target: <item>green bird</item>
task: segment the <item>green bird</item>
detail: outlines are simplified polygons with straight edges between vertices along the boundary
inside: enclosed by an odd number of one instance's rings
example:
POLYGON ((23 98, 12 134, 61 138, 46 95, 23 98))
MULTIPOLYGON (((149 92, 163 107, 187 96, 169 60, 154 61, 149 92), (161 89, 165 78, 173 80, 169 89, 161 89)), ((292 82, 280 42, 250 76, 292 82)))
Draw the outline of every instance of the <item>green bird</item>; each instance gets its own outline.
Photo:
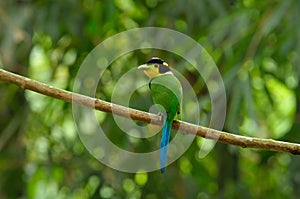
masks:
POLYGON ((162 106, 156 106, 162 115, 164 123, 162 134, 160 150, 160 156, 161 172, 164 173, 166 163, 167 159, 168 150, 168 146, 170 138, 170 133, 173 121, 175 116, 180 114, 182 98, 182 87, 179 80, 175 76, 166 62, 159 58, 153 56, 149 61, 142 65, 137 68, 141 70, 150 78, 149 85, 150 92, 154 103, 162 106))

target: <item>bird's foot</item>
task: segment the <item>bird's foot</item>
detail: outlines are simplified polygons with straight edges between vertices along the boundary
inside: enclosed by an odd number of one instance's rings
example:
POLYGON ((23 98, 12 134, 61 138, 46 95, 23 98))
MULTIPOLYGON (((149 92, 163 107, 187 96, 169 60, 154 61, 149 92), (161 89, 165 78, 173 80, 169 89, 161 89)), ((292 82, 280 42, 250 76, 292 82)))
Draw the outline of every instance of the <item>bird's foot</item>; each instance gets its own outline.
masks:
POLYGON ((163 119, 163 114, 164 113, 160 112, 156 115, 159 116, 159 119, 162 123, 163 119))
POLYGON ((163 122, 167 117, 167 113, 159 112, 157 115, 160 117, 160 121, 163 122))

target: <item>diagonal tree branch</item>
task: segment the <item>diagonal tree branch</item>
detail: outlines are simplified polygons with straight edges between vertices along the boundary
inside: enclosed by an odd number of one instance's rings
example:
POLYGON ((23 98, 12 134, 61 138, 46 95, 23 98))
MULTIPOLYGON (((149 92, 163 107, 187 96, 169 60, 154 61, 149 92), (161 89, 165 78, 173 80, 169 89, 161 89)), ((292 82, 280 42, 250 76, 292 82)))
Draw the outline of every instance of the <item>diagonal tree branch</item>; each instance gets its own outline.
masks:
MULTIPOLYGON (((23 89, 31 90, 32 91, 71 103, 75 103, 102 111, 116 114, 125 117, 129 117, 134 120, 158 125, 162 125, 162 123, 159 116, 145 112, 114 104, 98 99, 82 95, 68 91, 56 88, 40 82, 0 69, 0 81, 14 84, 23 89)), ((178 129, 180 125, 180 131, 189 134, 196 131, 196 135, 209 139, 215 140, 221 142, 246 148, 251 148, 291 153, 291 154, 300 155, 300 144, 296 143, 292 143, 267 139, 255 138, 237 135, 208 128, 177 120, 174 120, 172 128, 174 129, 178 129)))

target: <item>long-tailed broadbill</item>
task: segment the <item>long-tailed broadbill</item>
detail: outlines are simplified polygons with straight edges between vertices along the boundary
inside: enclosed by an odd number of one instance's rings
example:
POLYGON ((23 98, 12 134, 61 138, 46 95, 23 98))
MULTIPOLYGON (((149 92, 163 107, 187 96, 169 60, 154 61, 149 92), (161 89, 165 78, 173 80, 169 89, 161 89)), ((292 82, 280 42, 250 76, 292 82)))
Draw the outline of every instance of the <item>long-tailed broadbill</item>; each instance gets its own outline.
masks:
POLYGON ((176 115, 180 113, 180 106, 182 99, 182 87, 179 80, 175 76, 166 62, 159 58, 153 57, 148 61, 144 64, 137 68, 141 70, 150 78, 149 87, 154 104, 158 104, 157 108, 160 112, 163 118, 164 126, 163 125, 162 136, 160 146, 160 158, 161 172, 164 172, 167 160, 168 146, 170 138, 170 134, 172 126, 173 121, 176 115))

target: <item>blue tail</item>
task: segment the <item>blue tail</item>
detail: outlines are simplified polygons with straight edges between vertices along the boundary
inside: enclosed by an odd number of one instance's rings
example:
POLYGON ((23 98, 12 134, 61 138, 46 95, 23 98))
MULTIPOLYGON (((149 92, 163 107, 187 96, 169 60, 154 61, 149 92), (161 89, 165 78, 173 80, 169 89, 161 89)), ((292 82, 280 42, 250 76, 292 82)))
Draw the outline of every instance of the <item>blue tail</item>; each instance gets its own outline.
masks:
POLYGON ((167 159, 168 149, 168 145, 170 137, 171 126, 168 121, 165 121, 165 123, 163 129, 162 137, 161 141, 160 156, 161 172, 162 173, 164 173, 164 171, 167 159))

